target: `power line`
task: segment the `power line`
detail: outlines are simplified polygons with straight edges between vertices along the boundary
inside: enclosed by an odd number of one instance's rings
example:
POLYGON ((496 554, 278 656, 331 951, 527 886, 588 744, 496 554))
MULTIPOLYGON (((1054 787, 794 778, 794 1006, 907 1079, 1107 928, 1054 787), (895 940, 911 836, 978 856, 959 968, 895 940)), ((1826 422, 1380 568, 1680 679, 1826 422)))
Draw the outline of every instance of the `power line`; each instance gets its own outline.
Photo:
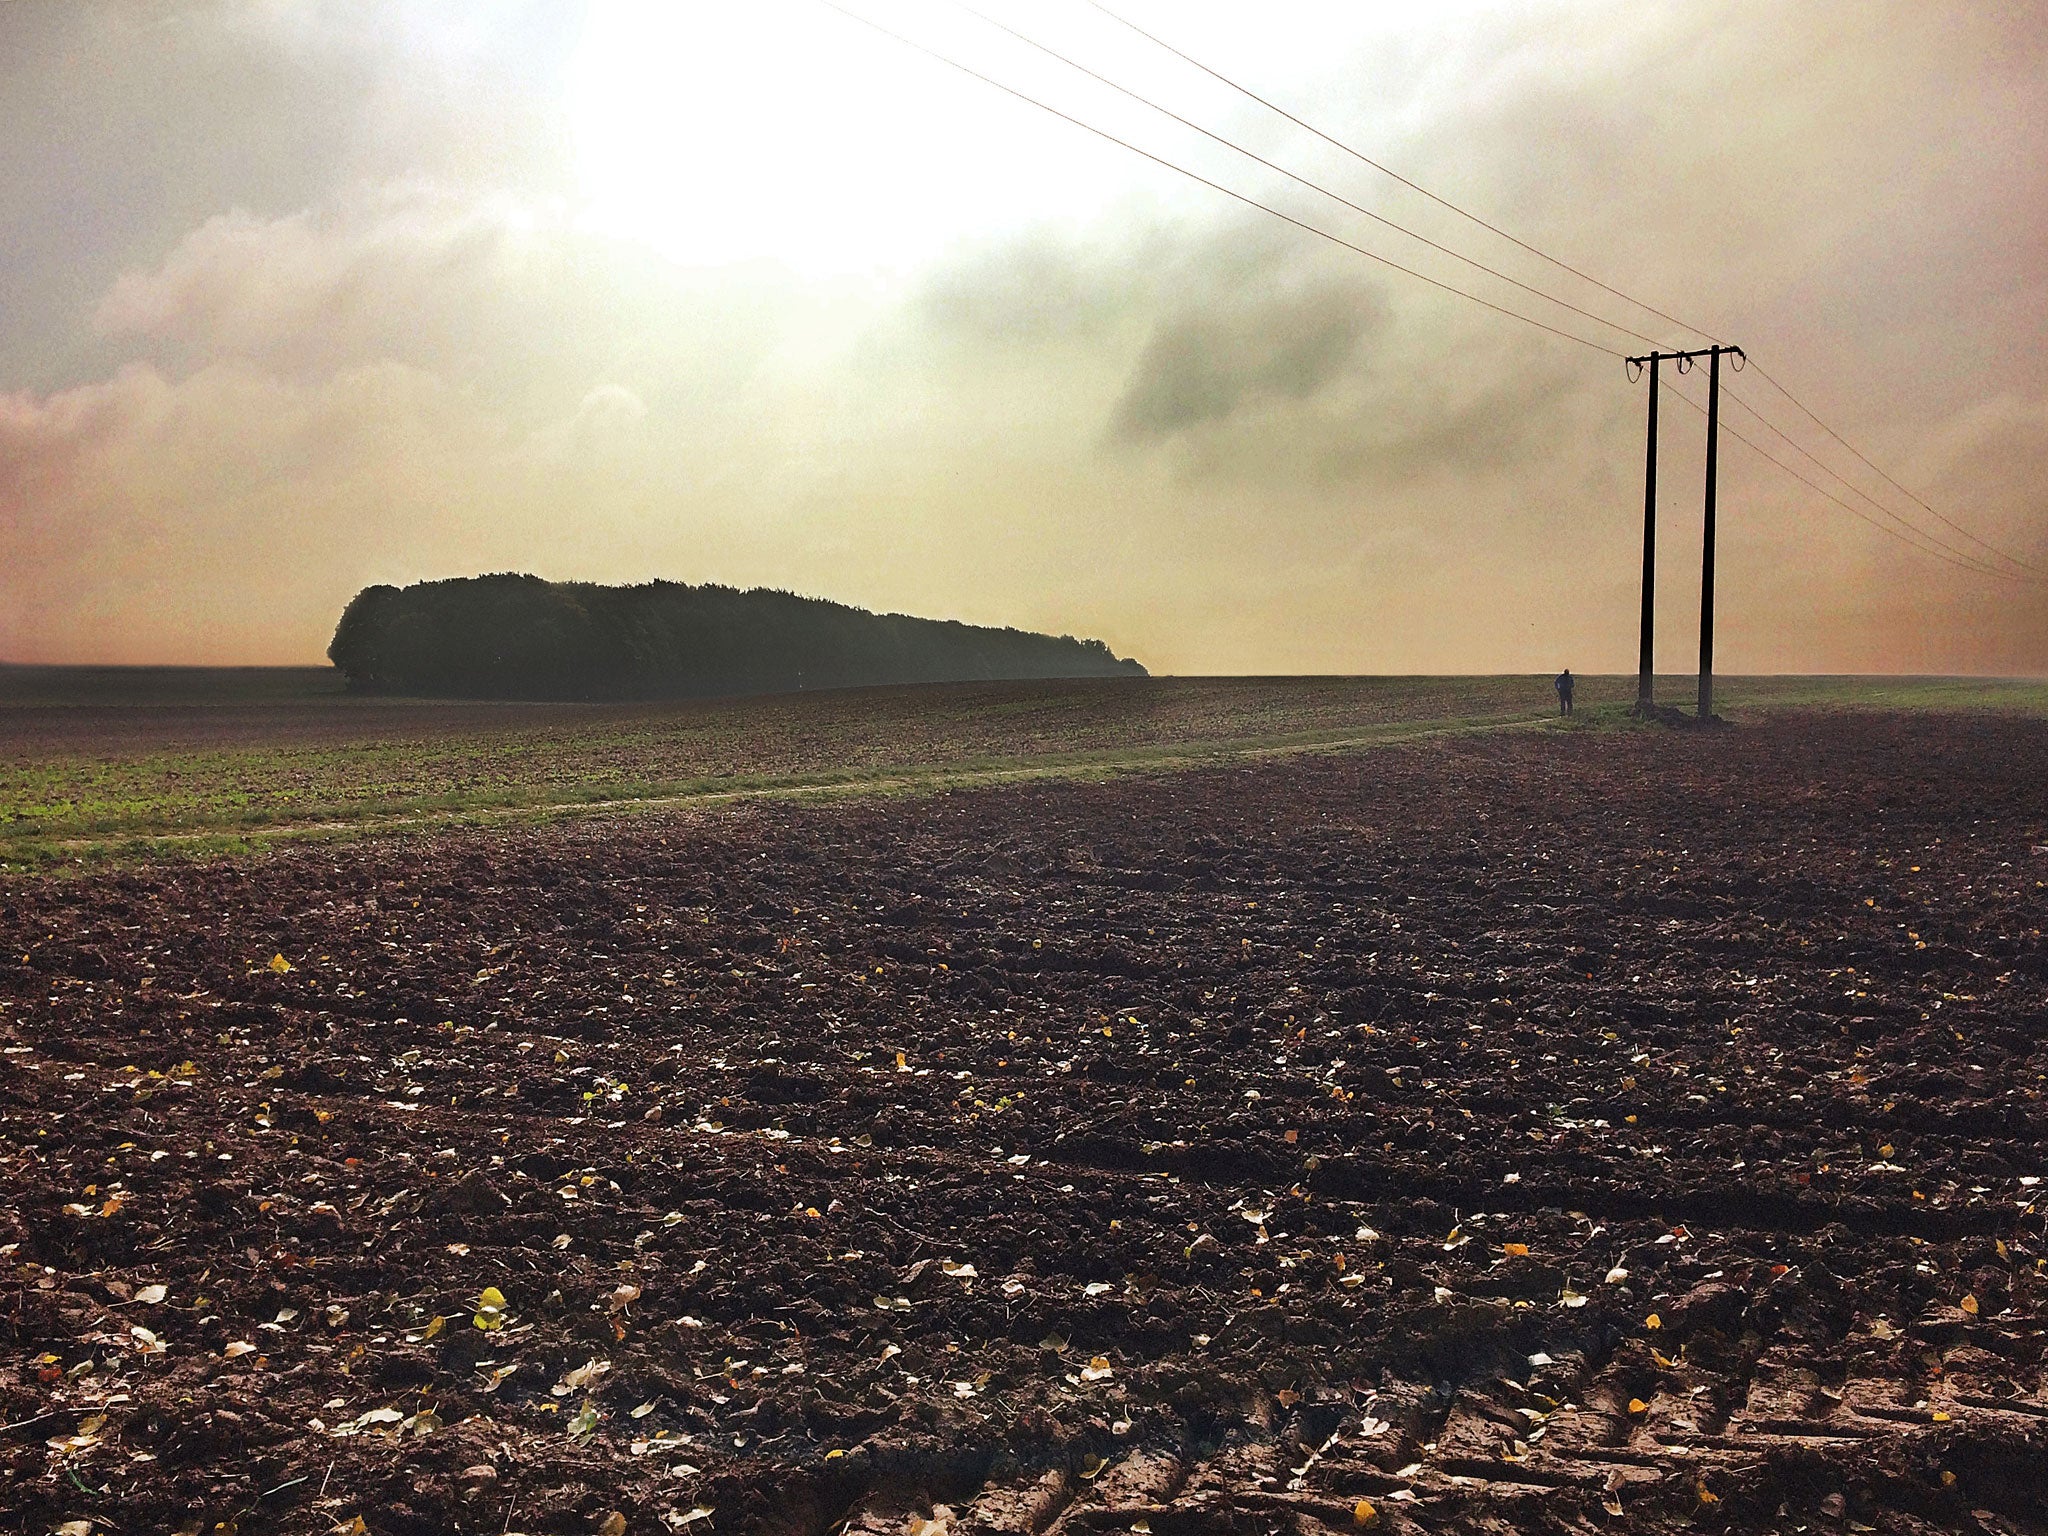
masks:
POLYGON ((1889 484, 1927 512, 1967 539, 2005 560, 2040 575, 2048 575, 2042 568, 2009 553, 1983 539, 1933 507, 1911 490, 1900 483, 1808 408, 1784 386, 1760 366, 1756 369, 1762 378, 1787 401, 1823 431, 1889 484))
POLYGON ((1624 355, 1610 348, 1422 273, 1152 152, 1043 101, 852 10, 834 0, 816 0, 821 5, 896 42, 1118 146, 1264 213, 1443 291, 1468 300, 1490 310, 1616 359, 1624 355))
MULTIPOLYGON (((1599 343, 1423 273, 1133 143, 831 0, 819 0, 819 4, 905 47, 1234 200, 1444 292, 1611 357, 1624 357, 1599 343)), ((1923 554, 1971 573, 2033 585, 2048 584, 2000 568, 1956 548, 1864 493, 1730 390, 1730 395, 1759 423, 1906 531, 1880 522, 1812 480, 1731 426, 1729 434, 1788 475, 1850 514, 1923 554)), ((1651 338, 1532 287, 1403 227, 1148 99, 958 0, 958 8, 1132 99, 1345 206, 1527 292, 1622 333, 1647 341, 1651 338)), ((1379 171, 1596 287, 1686 329, 1710 335, 1523 242, 1374 161, 1092 0, 1085 0, 1093 8, 1379 171)), ((1922 501, 1859 452, 1759 366, 1758 372, 1784 397, 1863 462, 1932 515, 2001 558, 2030 571, 2037 569, 1983 541, 1922 501)), ((1683 402, 1705 415, 1705 409, 1674 388, 1683 402)))
POLYGON ((1981 557, 1944 539, 1913 522, 1861 489, 1759 412, 1754 406, 1730 389, 1723 392, 1765 429, 1822 472, 1837 482, 1852 495, 1882 515, 1911 530, 1932 544, 1959 558, 1989 564, 1981 557))
POLYGON ((955 7, 1062 64, 1265 167, 1427 247, 1483 272, 1531 295, 1639 341, 1656 346, 1656 339, 1538 288, 1413 230, 1192 120, 989 15, 963 0, 950 0, 955 7))
MULTIPOLYGON (((1384 165, 1115 12, 1098 0, 1085 0, 1091 8, 1251 100, 1383 174, 1538 257, 1637 307, 1702 335, 1712 334, 1638 299, 1521 240, 1384 165)), ((952 1, 963 10, 1124 94, 1353 209, 1513 285, 1642 341, 1652 341, 1640 332, 1601 317, 1430 240, 1163 107, 986 15, 960 0, 952 1)), ((1990 543, 1936 509, 1891 476, 1801 402, 1759 365, 1757 371, 1782 397, 1875 473, 1930 515, 1999 560, 2040 577, 2048 572, 1990 543)), ((1922 539, 1977 569, 1983 559, 1937 536, 1866 493, 1803 446, 1731 389, 1727 393, 1756 421, 1857 496, 1922 539)), ((1759 446, 1743 437, 1745 444, 1764 454, 1759 446)), ((1789 473, 1797 474, 1767 453, 1789 473)))
POLYGON ((1717 343, 1721 339, 1710 332, 1637 298, 1519 238, 1482 217, 1432 191, 1319 128, 1124 17, 1097 0, 1084 0, 1091 8, 1213 78, 1371 168, 1544 261, 1636 307, 1717 343))
MULTIPOLYGON (((1918 552, 1971 573, 2028 585, 2043 585, 2032 579, 1982 563, 1949 555, 1937 547, 1920 543, 1886 523, 1881 522, 1817 484, 1735 429, 1723 423, 1722 429, 1795 480, 1879 531, 1906 544, 1918 552)), ((1672 393, 1699 414, 1706 415, 1706 409, 1674 386, 1672 393)))

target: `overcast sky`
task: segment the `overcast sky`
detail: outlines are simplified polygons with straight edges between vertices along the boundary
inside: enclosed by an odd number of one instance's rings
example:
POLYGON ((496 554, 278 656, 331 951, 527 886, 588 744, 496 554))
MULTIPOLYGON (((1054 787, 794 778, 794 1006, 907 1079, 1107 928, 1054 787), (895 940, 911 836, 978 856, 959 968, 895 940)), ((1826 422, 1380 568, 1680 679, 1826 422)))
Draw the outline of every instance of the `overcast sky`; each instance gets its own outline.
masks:
MULTIPOLYGON (((0 24, 0 660, 302 663, 320 658, 345 600, 362 585, 505 569, 604 582, 662 578, 781 587, 888 610, 1097 636, 1165 673, 1634 669, 1645 391, 1610 354, 1648 344, 1465 266, 1078 76, 946 0, 845 0, 846 5, 1133 142, 1388 258, 1599 343, 1563 341, 1246 207, 871 32, 815 0, 469 3, 464 0, 251 0, 217 4, 16 0, 0 24)), ((1562 272, 1285 123, 1077 0, 976 0, 982 10, 1370 210, 1659 343, 1732 340, 1899 481, 1993 546, 2048 565, 2048 10, 1987 0, 1396 4, 1114 0, 1110 7, 1432 191, 1684 322, 1677 325, 1562 272)), ((1917 554, 1723 439, 1719 651, 1722 670, 2048 671, 2045 588, 1970 575, 1917 554)), ((1703 421, 1665 393, 1660 664, 1695 663, 1703 421)), ((1751 370, 1727 380, 1743 400, 1949 542, 1982 553, 1850 460, 1751 370)), ((1729 401, 1727 424, 1853 500, 1729 401)))

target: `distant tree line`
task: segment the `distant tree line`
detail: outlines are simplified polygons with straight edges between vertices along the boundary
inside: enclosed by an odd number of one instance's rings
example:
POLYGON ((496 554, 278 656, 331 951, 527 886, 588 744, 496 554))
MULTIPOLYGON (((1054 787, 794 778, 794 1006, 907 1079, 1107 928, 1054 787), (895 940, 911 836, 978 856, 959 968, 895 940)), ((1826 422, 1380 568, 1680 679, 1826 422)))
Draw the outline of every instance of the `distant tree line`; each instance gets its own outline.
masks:
POLYGON ((660 582, 624 587, 546 581, 530 575, 498 574, 364 589, 347 605, 327 654, 354 691, 482 698, 605 699, 701 696, 917 682, 1146 675, 1137 661, 1119 659, 1100 641, 869 612, 850 606, 778 591, 660 582))

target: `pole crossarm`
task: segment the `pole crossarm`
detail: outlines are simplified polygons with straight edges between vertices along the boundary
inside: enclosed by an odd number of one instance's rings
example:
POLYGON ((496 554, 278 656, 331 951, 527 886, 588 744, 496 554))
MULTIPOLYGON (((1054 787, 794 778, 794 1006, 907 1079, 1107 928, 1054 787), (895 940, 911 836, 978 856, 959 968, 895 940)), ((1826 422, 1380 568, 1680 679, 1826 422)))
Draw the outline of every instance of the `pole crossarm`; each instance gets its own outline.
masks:
POLYGON ((1740 346, 1726 345, 1687 351, 1653 351, 1645 355, 1625 358, 1625 363, 1639 367, 1656 360, 1673 361, 1690 361, 1710 357, 1716 353, 1746 356, 1740 346))

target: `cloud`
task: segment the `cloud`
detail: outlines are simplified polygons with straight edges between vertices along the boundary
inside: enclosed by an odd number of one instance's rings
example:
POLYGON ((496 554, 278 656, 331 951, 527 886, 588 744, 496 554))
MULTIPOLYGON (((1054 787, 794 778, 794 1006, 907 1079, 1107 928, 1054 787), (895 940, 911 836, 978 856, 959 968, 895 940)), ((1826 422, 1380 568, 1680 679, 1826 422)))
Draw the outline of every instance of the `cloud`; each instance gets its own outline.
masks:
POLYGON ((127 367, 110 380, 46 396, 0 396, 0 588, 0 655, 66 654, 109 660, 132 654, 139 636, 190 660, 273 654, 279 631, 309 638, 331 622, 334 583, 387 562, 429 526, 435 545, 460 547, 462 514, 477 505, 478 471, 503 454, 507 429, 433 376, 388 361, 337 373, 308 386, 238 363, 215 364, 177 381, 144 364, 127 367))
POLYGON ((402 352, 416 343, 422 323, 448 325, 457 311, 505 286, 521 261, 522 210, 510 202, 455 195, 421 183, 358 189, 319 208, 267 219, 239 209, 210 219, 182 239, 157 267, 123 272, 97 308, 96 325, 106 335, 172 343, 208 355, 290 357, 326 348, 331 355, 402 352))
POLYGON ((1376 295, 1361 294, 1355 285, 1330 283, 1295 292, 1246 296, 1231 304, 1184 309, 1162 320, 1146 343, 1116 411, 1112 430, 1124 439, 1142 444, 1226 421, 1261 406, 1302 402, 1314 398, 1343 373, 1370 332, 1385 319, 1376 295))

